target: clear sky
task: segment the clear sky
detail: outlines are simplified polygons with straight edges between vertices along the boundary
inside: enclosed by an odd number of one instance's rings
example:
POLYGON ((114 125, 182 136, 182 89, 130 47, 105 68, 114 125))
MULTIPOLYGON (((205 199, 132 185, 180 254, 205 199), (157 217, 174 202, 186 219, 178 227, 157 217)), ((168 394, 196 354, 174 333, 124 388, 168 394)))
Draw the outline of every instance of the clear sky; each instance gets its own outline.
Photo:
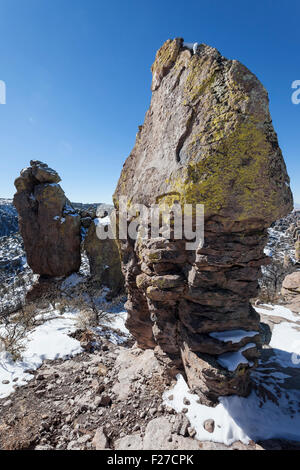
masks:
POLYGON ((183 37, 186 42, 203 42, 215 47, 226 57, 240 60, 256 74, 269 92, 271 113, 291 179, 295 200, 300 204, 300 161, 299 156, 300 134, 300 105, 291 104, 292 82, 300 79, 299 54, 300 3, 292 0, 191 0, 187 2, 176 0, 0 0, 0 80, 5 81, 7 89, 7 104, 0 107, 0 197, 12 197, 14 192, 13 180, 32 158, 44 161, 57 170, 62 178, 62 186, 70 200, 85 202, 111 202, 111 198, 124 162, 134 144, 138 125, 143 123, 145 113, 150 103, 151 66, 157 49, 169 38, 183 37))

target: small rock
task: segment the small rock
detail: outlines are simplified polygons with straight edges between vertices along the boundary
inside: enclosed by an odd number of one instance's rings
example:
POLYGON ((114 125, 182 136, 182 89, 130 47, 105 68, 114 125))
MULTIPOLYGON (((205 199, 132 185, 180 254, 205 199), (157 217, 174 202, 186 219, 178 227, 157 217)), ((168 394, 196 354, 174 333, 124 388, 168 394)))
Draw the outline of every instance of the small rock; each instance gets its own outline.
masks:
POLYGON ((185 396, 183 400, 184 405, 185 405, 189 406, 190 404, 190 402, 185 396))
POLYGON ((99 397, 99 396, 95 398, 94 403, 95 407, 98 408, 102 402, 102 397, 99 397))
POLYGON ((7 407, 12 405, 12 400, 8 399, 10 400, 5 401, 3 404, 4 407, 7 407))
POLYGON ((107 367, 103 364, 99 363, 97 369, 97 373, 101 376, 105 376, 107 373, 107 367))
POLYGON ((3 379, 2 384, 8 384, 11 382, 8 380, 4 380, 3 379))
POLYGON ((84 444, 90 440, 91 439, 91 435, 87 434, 86 434, 82 436, 76 441, 80 444, 84 444))
POLYGON ((97 450, 103 450, 109 448, 108 440, 104 432, 104 431, 103 427, 99 427, 96 431, 96 432, 92 441, 92 446, 97 450))
POLYGON ((203 424, 204 429, 210 433, 214 433, 215 423, 213 419, 207 419, 209 420, 205 420, 203 424))
POLYGON ((196 434, 196 430, 192 427, 188 427, 187 431, 188 431, 189 436, 193 438, 196 434))
POLYGON ((107 395, 101 395, 99 405, 102 406, 109 406, 112 402, 111 398, 107 395))
POLYGON ((104 384, 98 384, 97 389, 96 387, 95 392, 96 394, 100 394, 104 392, 105 391, 105 387, 104 384))

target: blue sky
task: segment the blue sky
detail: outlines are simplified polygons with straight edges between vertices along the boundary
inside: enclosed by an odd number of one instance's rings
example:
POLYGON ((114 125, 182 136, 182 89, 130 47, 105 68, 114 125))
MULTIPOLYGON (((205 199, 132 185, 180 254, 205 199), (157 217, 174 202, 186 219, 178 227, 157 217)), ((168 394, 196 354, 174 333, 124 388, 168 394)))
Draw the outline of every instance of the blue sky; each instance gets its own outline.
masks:
POLYGON ((7 88, 7 105, 0 105, 0 197, 12 197, 14 191, 13 180, 32 158, 44 161, 61 173, 63 189, 71 200, 86 202, 111 202, 111 198, 124 162, 133 147, 138 126, 143 123, 145 113, 150 103, 151 66, 157 50, 167 38, 182 37, 188 42, 203 42, 217 48, 226 57, 239 60, 257 75, 269 92, 271 113, 291 179, 295 201, 300 203, 300 172, 299 143, 300 105, 291 104, 292 82, 300 79, 299 60, 299 2, 286 0, 243 0, 201 0, 186 2, 175 0, 128 1, 76 0, 0 0, 0 80, 5 81, 7 88))

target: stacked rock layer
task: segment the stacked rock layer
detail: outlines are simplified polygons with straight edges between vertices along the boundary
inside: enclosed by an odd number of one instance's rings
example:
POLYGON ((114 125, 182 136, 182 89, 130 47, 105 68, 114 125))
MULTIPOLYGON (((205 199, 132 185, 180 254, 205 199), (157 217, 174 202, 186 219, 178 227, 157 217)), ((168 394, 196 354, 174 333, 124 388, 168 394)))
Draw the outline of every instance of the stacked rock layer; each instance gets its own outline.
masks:
MULTIPOLYGON (((128 294, 128 327, 142 348, 152 348, 173 367, 184 367, 189 386, 198 393, 203 403, 214 403, 220 395, 248 395, 250 388, 250 368, 256 365, 260 343, 259 317, 248 301, 256 295, 261 265, 268 263, 263 251, 267 236, 266 229, 274 221, 290 212, 292 208, 292 197, 285 165, 269 113, 267 93, 259 81, 247 68, 237 61, 224 58, 217 50, 205 45, 199 45, 191 49, 180 39, 167 41, 157 53, 153 67, 152 100, 143 125, 139 127, 135 145, 123 168, 114 197, 117 218, 121 216, 119 203, 121 196, 127 198, 129 207, 138 202, 148 207, 179 202, 184 211, 184 204, 205 204, 205 242, 194 250, 187 250, 185 240, 166 238, 143 238, 120 240, 123 270, 128 294)), ((133 217, 128 216, 128 224, 133 217)))

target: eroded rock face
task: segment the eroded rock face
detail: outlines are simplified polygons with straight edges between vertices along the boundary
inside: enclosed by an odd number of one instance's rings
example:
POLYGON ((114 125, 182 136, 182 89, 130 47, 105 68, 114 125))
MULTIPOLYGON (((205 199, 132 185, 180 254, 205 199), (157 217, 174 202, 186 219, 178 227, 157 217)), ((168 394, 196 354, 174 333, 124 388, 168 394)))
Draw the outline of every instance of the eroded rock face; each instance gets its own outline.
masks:
POLYGON ((51 169, 44 163, 37 161, 31 161, 29 167, 22 170, 19 176, 15 181, 17 192, 14 197, 14 204, 18 212, 20 230, 24 243, 28 263, 34 273, 52 277, 68 275, 78 270, 80 266, 80 218, 73 208, 59 184, 60 178, 56 171, 51 169))
POLYGON ((110 223, 109 216, 102 218, 95 217, 89 225, 84 242, 84 248, 86 251, 90 265, 90 271, 93 279, 110 288, 112 296, 113 295, 117 294, 124 289, 124 279, 121 268, 120 254, 116 240, 108 238, 104 239, 99 238, 97 231, 98 225, 108 226, 110 223))
POLYGON ((197 392, 204 403, 216 402, 218 396, 232 394, 247 395, 250 389, 249 368, 256 363, 260 344, 259 317, 248 301, 257 294, 260 267, 268 262, 263 252, 267 238, 266 227, 292 210, 292 198, 286 168, 269 113, 267 92, 255 76, 243 65, 235 60, 226 60, 217 50, 205 45, 199 45, 195 54, 178 39, 167 41, 157 53, 153 67, 152 100, 143 125, 139 129, 134 147, 123 168, 114 197, 117 214, 121 196, 126 196, 130 204, 141 203, 149 207, 153 204, 174 203, 205 204, 205 245, 193 251, 185 250, 185 240, 149 239, 121 240, 122 262, 129 298, 127 303, 128 315, 127 325, 142 348, 153 348, 171 363, 184 366, 189 385, 197 392), (214 333, 242 329, 239 340, 218 339, 214 333))

